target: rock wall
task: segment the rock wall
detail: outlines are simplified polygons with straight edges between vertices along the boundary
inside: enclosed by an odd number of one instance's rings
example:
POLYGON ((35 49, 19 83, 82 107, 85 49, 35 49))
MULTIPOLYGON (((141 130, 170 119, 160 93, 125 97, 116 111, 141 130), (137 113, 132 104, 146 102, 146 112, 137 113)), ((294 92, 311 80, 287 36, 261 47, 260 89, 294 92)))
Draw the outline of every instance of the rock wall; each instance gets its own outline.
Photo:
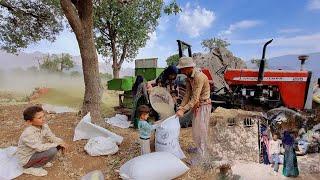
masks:
POLYGON ((216 72, 221 68, 225 66, 228 66, 228 68, 234 68, 236 69, 247 68, 245 62, 241 59, 237 57, 234 56, 230 51, 225 48, 217 48, 212 51, 208 53, 205 54, 201 53, 196 53, 192 55, 197 66, 197 67, 202 68, 209 68, 212 74, 214 82, 216 87, 219 88, 223 87, 223 82, 222 84, 221 80, 224 81, 223 77, 223 73, 219 75, 223 78, 220 78, 220 81, 218 75, 216 75, 216 72))
POLYGON ((229 109, 217 108, 215 112, 212 113, 210 121, 209 132, 209 152, 220 158, 223 158, 229 160, 244 160, 248 161, 259 162, 259 144, 258 119, 255 113, 246 111, 229 109), (252 127, 246 127, 244 120, 250 118, 252 122, 252 127))

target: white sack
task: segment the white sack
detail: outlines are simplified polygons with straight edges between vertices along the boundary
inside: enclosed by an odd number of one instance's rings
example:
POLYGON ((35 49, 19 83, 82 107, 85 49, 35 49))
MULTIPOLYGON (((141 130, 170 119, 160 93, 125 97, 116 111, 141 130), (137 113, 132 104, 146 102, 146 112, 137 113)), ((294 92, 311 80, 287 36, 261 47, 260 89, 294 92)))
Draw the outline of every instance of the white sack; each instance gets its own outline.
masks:
POLYGON ((74 136, 73 141, 75 141, 83 139, 88 139, 99 136, 107 137, 111 137, 114 142, 120 145, 123 139, 124 138, 104 128, 91 123, 91 117, 89 112, 87 115, 83 117, 83 118, 78 124, 75 129, 75 133, 74 136))
POLYGON ((19 161, 18 160, 14 155, 14 154, 16 151, 17 147, 13 147, 11 146, 9 147, 4 149, 0 149, 0 179, 2 180, 6 180, 13 179, 19 176, 23 173, 23 168, 19 165, 19 161))
POLYGON ((128 161, 120 167, 120 176, 122 179, 139 180, 168 180, 176 178, 186 173, 189 169, 182 161, 170 153, 166 152, 155 152, 136 157, 128 161))
POLYGON ((106 138, 101 136, 99 136, 97 137, 91 138, 87 143, 84 148, 87 153, 91 156, 95 156, 106 155, 114 154, 119 150, 117 145, 113 142, 111 137, 106 138))
POLYGON ((175 115, 170 117, 163 122, 157 127, 155 135, 156 139, 155 140, 155 151, 158 152, 169 152, 173 154, 177 157, 181 159, 185 158, 186 157, 181 148, 179 142, 180 127, 179 118, 175 115))
POLYGON ((128 117, 126 115, 116 114, 117 115, 111 118, 107 118, 106 121, 107 123, 117 127, 124 128, 129 128, 130 124, 129 120, 128 122, 128 117))
POLYGON ((104 178, 103 174, 100 170, 97 170, 90 172, 84 176, 80 178, 82 179, 80 180, 104 180, 104 178))

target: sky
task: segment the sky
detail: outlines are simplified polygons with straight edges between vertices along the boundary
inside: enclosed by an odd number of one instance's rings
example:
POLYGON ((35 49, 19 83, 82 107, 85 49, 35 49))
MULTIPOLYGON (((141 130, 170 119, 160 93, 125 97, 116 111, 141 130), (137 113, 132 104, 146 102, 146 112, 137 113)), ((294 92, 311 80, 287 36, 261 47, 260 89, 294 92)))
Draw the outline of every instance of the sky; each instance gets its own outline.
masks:
MULTIPOLYGON (((169 56, 177 53, 177 38, 186 42, 192 45, 192 52, 203 52, 201 45, 202 40, 217 37, 227 40, 231 44, 229 48, 234 55, 247 61, 253 58, 261 58, 263 44, 270 39, 274 39, 267 51, 267 58, 291 54, 304 54, 316 52, 320 52, 320 0, 176 0, 183 10, 177 15, 161 15, 157 29, 151 35, 145 47, 140 49, 137 58, 144 58, 157 57, 160 67, 166 67, 165 59, 169 56)), ((30 45, 24 52, 32 52, 37 51, 49 53, 60 53, 65 52, 74 55, 79 55, 79 49, 74 34, 67 29, 58 36, 56 41, 52 43, 44 40, 36 44, 30 45)), ((125 63, 123 67, 132 67, 131 63, 125 63)), ((99 56, 99 60, 102 61, 104 57, 99 56)), ((171 0, 165 0, 166 3, 171 0)))

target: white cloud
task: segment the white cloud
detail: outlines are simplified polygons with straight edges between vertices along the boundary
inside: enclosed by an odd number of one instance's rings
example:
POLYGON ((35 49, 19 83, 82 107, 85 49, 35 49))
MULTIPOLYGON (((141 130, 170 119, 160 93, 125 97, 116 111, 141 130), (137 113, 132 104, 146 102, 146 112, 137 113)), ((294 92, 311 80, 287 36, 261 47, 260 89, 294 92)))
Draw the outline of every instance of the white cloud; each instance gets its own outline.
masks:
MULTIPOLYGON (((174 52, 177 48, 173 46, 177 44, 169 44, 163 44, 159 42, 159 38, 157 37, 157 33, 156 31, 150 34, 150 39, 147 41, 146 46, 140 49, 138 54, 136 58, 134 59, 149 58, 158 58, 158 66, 161 67, 165 67, 166 65, 165 59, 176 52, 174 52)), ((128 63, 124 63, 123 67, 129 67, 133 68, 134 67, 132 63, 132 62, 128 63)))
POLYGON ((240 21, 230 25, 228 29, 220 32, 219 35, 219 36, 228 35, 232 34, 234 31, 242 29, 248 29, 256 26, 262 23, 260 22, 262 21, 252 20, 243 20, 241 21, 240 21))
POLYGON ((167 30, 169 26, 170 17, 168 16, 162 16, 159 21, 159 24, 157 28, 159 31, 163 31, 162 32, 167 30))
POLYGON ((146 43, 146 47, 149 48, 150 48, 154 47, 157 42, 158 39, 156 31, 153 32, 148 34, 150 38, 146 43))
POLYGON ((307 9, 312 10, 320 10, 320 0, 309 0, 308 4, 307 5, 307 9))
MULTIPOLYGON (((295 36, 287 37, 278 37, 274 38, 274 41, 270 44, 270 48, 273 48, 270 52, 271 56, 277 56, 291 54, 299 54, 306 53, 319 52, 320 50, 320 32, 313 34, 295 36)), ((238 40, 232 40, 231 43, 233 45, 255 45, 260 47, 261 46, 266 42, 272 38, 266 38, 264 39, 260 39, 238 40)))
POLYGON ((203 31, 211 27, 212 24, 216 18, 216 17, 213 11, 208 10, 199 6, 193 7, 191 7, 190 3, 186 3, 188 4, 183 8, 182 7, 182 11, 179 15, 179 17, 177 25, 177 31, 186 33, 192 37, 196 37, 200 35, 203 31))
POLYGON ((284 29, 280 29, 278 32, 283 34, 288 33, 295 33, 303 31, 301 30, 303 29, 295 28, 288 28, 284 29))

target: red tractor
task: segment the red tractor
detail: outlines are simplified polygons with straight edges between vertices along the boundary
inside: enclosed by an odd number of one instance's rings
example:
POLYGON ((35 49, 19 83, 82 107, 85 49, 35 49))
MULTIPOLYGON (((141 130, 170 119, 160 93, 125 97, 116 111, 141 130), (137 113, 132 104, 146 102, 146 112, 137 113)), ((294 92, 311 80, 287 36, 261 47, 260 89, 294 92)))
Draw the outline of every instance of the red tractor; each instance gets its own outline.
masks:
MULTIPOLYGON (((225 86, 220 89, 215 89, 212 76, 209 69, 201 69, 207 76, 211 83, 213 106, 220 105, 230 107, 243 107, 248 104, 261 105, 269 109, 284 106, 288 108, 297 110, 312 109, 312 88, 311 83, 312 72, 308 71, 270 70, 265 70, 265 54, 267 45, 273 41, 271 40, 264 44, 262 58, 260 62, 259 69, 232 69, 222 68, 220 72, 215 72, 215 75, 223 74, 223 77, 225 86)), ((191 58, 191 46, 184 42, 177 39, 179 48, 179 54, 181 58, 183 55, 182 45, 188 48, 188 54, 191 58)), ((304 64, 305 59, 300 62, 304 64)))
POLYGON ((240 101, 242 105, 249 103, 256 103, 265 105, 270 108, 275 108, 280 106, 284 106, 288 108, 297 110, 312 109, 312 87, 311 83, 312 72, 308 71, 270 70, 265 70, 265 54, 267 45, 273 41, 271 40, 264 44, 262 59, 261 58, 259 69, 227 69, 224 74, 224 78, 229 87, 234 99, 240 101))

